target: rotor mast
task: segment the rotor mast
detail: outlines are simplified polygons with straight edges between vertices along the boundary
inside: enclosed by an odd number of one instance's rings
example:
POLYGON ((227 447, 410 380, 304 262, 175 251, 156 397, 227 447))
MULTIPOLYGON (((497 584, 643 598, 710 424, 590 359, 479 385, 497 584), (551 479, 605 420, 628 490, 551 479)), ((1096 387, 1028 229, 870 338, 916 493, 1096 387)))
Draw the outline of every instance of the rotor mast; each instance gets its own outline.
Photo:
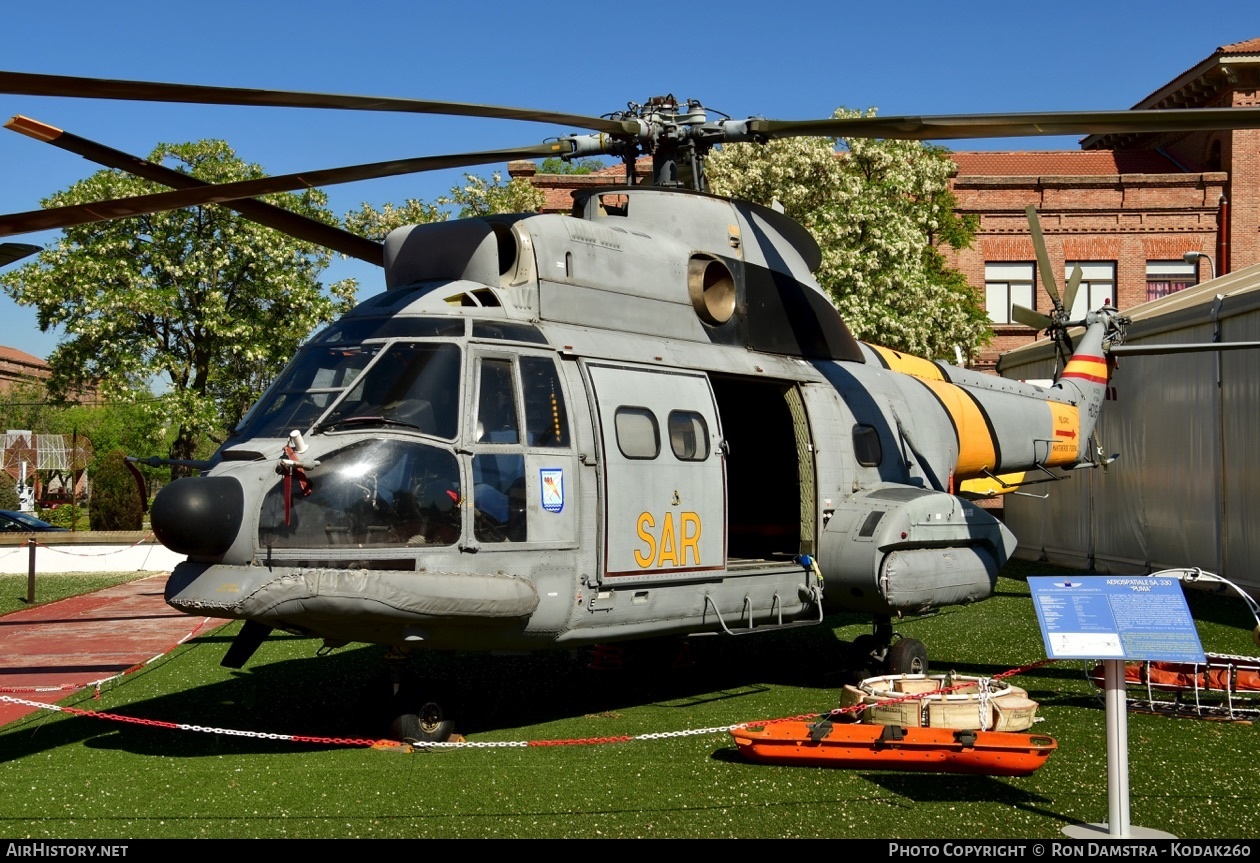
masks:
POLYGON ((724 116, 721 120, 709 122, 708 112, 698 100, 687 100, 683 105, 672 95, 651 97, 643 106, 631 102, 625 111, 614 114, 612 118, 628 125, 637 124, 637 132, 570 136, 560 139, 571 144, 572 151, 561 158, 568 160, 590 155, 613 155, 621 158, 626 167, 628 185, 635 185, 637 159, 642 155, 652 156, 652 185, 665 188, 683 188, 701 192, 709 190, 704 167, 707 154, 715 145, 726 142, 764 140, 750 131, 748 121, 736 121, 724 116))

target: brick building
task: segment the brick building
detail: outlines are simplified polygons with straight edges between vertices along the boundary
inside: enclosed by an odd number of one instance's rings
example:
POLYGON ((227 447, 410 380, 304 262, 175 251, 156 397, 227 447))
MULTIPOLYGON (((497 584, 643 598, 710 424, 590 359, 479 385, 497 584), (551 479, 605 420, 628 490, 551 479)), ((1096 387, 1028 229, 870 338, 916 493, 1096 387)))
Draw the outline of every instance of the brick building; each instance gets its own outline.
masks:
POLYGON ((44 360, 14 348, 0 346, 0 393, 6 392, 14 385, 21 382, 46 383, 51 376, 51 370, 44 360))
MULTIPOLYGON (((962 212, 978 215, 979 225, 973 248, 950 254, 950 261, 984 297, 996 337, 979 358, 979 366, 991 368, 1000 353, 1036 339, 1037 332, 1012 320, 1012 303, 1047 311, 1051 302, 1038 274, 1024 207, 1036 205, 1060 290, 1072 266, 1079 264, 1084 274, 1077 309, 1109 302, 1123 309, 1260 261, 1260 130, 1089 136, 1074 151, 956 152, 951 155, 959 167, 952 186, 962 212), (1204 255, 1194 264, 1185 259, 1187 251, 1204 255)), ((1200 108, 1260 105, 1260 38, 1224 46, 1136 104, 1135 109, 1200 108)), ((621 165, 590 175, 540 175, 531 161, 510 163, 509 174, 529 177, 547 196, 544 212, 568 212, 574 189, 621 182, 621 165)), ((645 159, 640 165, 640 178, 648 173, 645 159)))

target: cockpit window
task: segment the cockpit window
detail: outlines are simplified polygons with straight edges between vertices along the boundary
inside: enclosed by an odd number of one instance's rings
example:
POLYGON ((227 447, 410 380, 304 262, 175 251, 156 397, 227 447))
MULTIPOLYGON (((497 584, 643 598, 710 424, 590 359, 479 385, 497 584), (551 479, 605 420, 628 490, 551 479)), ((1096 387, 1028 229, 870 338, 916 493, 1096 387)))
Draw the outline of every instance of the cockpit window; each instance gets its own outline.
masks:
POLYGON ((514 444, 519 442, 518 424, 512 364, 511 360, 483 359, 481 363, 476 433, 476 442, 481 443, 493 443, 514 444))
POLYGON ((521 356, 520 363, 528 445, 542 447, 566 447, 570 446, 566 406, 555 363, 550 357, 521 356))
POLYGON ((458 428, 458 403, 460 356, 459 348, 452 343, 392 343, 377 362, 358 379, 342 401, 320 423, 325 428, 350 424, 365 424, 374 421, 411 427, 423 433, 449 439, 454 438, 458 428))
POLYGON ((459 467, 453 454, 437 447, 395 439, 361 441, 320 459, 320 464, 306 472, 311 492, 302 494, 297 483, 278 482, 266 495, 260 512, 259 543, 264 548, 368 548, 454 544, 458 540, 461 528, 460 504, 461 494, 459 467))
POLYGON ((306 430, 328 409, 342 391, 351 385, 374 358, 380 347, 363 348, 355 346, 323 347, 313 345, 304 348, 281 376, 269 389, 245 418, 238 430, 239 434, 249 437, 285 437, 293 429, 306 430))
POLYGON ((307 430, 345 394, 345 399, 325 418, 323 425, 376 422, 411 427, 423 432, 450 439, 457 434, 460 351, 453 343, 406 343, 336 346, 308 345, 244 419, 237 434, 248 437, 285 437, 293 430, 307 430))
POLYGON ((547 344, 546 338, 533 326, 519 323, 474 321, 472 335, 473 339, 490 339, 516 341, 534 344, 547 344))
POLYGON ((324 330, 313 340, 311 344, 357 344, 369 339, 410 338, 456 338, 465 335, 465 321, 461 318, 437 318, 390 317, 386 318, 354 318, 338 321, 324 330))

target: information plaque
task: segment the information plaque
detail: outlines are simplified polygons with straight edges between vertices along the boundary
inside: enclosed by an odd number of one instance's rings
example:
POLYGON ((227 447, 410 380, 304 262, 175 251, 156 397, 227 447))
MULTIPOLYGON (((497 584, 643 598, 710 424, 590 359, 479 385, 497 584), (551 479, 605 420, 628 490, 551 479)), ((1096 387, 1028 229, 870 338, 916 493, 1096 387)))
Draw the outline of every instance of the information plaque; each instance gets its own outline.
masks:
POLYGON ((1089 576, 1049 577, 1039 576, 1028 579, 1047 654, 1051 659, 1101 659, 1190 662, 1205 663, 1205 659, 1197 631, 1186 602, 1179 579, 1154 576, 1089 576))

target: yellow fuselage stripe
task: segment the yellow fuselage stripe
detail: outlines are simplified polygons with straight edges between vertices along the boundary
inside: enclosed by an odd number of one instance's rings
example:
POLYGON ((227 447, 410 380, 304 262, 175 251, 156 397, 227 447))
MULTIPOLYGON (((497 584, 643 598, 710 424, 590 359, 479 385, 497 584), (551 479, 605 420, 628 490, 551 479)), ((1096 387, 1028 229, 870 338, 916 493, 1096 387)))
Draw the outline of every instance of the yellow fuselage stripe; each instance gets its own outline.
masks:
POLYGON ((975 401, 958 386, 939 380, 923 380, 924 385, 932 390, 949 415, 957 435, 959 451, 955 468, 955 479, 959 480, 982 475, 984 470, 994 468, 996 464, 996 452, 989 425, 975 401))
POLYGON ((877 352, 891 371, 907 374, 926 380, 944 380, 944 376, 935 363, 915 356, 905 354, 883 347, 871 345, 872 349, 877 352))

